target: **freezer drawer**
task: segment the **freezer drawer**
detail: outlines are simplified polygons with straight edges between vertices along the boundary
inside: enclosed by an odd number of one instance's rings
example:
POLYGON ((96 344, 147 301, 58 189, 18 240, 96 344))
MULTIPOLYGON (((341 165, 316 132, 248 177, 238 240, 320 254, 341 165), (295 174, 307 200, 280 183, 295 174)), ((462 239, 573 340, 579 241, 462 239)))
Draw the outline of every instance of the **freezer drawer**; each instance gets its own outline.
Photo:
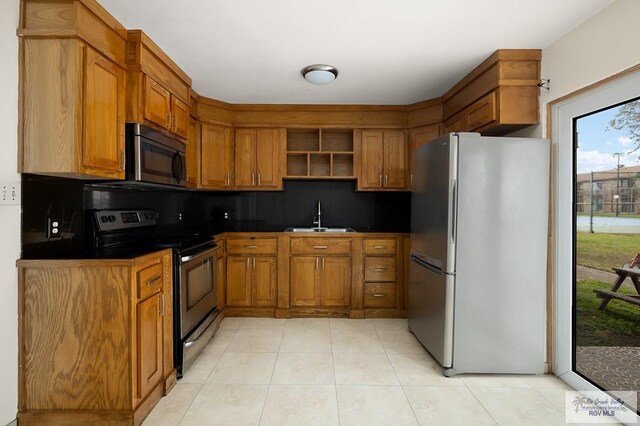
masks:
POLYGON ((410 329, 420 342, 443 367, 448 368, 452 367, 453 338, 453 276, 449 275, 412 257, 410 265, 409 300, 408 316, 410 329))

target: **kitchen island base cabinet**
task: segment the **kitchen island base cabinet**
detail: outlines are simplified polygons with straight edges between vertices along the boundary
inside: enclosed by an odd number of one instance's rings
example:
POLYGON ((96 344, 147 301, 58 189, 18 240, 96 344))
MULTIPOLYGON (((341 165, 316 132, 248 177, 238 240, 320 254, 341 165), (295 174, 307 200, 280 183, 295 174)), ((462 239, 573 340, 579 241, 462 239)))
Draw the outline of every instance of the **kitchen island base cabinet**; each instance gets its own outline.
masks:
POLYGON ((78 425, 97 424, 122 425, 139 425, 163 395, 175 384, 176 374, 173 364, 173 340, 171 250, 167 250, 129 260, 19 260, 19 407, 18 420, 20 424, 78 425))

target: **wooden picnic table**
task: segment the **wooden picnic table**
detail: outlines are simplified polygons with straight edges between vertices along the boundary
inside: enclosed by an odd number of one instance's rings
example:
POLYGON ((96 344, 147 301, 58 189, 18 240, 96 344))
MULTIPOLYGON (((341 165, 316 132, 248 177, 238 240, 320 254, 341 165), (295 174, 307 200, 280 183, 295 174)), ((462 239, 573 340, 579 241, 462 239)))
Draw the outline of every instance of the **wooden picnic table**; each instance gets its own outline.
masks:
POLYGON ((640 269, 632 268, 612 268, 613 270, 618 276, 611 289, 612 290, 597 289, 592 290, 597 294, 597 296, 603 299, 598 309, 604 309, 610 301, 612 299, 617 299, 640 306, 640 269), (630 278, 635 288, 638 295, 634 295, 619 293, 617 292, 620 287, 627 277, 630 278))

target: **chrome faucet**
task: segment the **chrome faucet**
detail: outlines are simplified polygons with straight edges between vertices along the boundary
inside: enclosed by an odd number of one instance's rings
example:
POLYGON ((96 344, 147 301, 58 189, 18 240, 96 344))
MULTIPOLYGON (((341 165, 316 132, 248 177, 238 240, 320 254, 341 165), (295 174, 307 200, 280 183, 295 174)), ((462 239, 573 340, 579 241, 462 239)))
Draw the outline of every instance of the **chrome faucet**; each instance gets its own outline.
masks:
POLYGON ((322 228, 321 223, 321 203, 319 199, 317 202, 317 214, 313 222, 314 225, 317 225, 317 229, 319 230, 322 228))

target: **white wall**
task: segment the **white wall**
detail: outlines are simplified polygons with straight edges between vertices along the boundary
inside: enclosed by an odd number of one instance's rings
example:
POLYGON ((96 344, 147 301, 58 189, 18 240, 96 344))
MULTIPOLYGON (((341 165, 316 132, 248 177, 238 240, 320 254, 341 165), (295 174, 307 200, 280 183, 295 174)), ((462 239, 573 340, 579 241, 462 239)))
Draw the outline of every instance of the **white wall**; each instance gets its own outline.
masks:
MULTIPOLYGON (((20 255, 20 206, 0 206, 0 369, 2 373, 0 381, 0 424, 7 424, 15 418, 17 410, 17 352, 18 348, 17 329, 17 272, 15 264, 20 255)), ((16 172, 17 167, 18 77, 18 43, 15 31, 18 25, 19 5, 18 0, 2 1, 0 17, 0 181, 10 180, 19 182, 19 176, 16 172)))
MULTIPOLYGON (((640 19, 640 0, 619 0, 542 51, 542 77, 551 79, 551 91, 541 90, 541 126, 534 126, 518 134, 533 136, 545 134, 546 122, 546 103, 640 63, 640 52, 637 29, 640 19)), ((14 261, 20 256, 20 207, 0 206, 0 369, 2 376, 0 383, 0 424, 6 424, 14 419, 17 409, 17 274, 14 261)), ((0 129, 0 180, 19 180, 16 171, 17 145, 17 38, 15 33, 18 23, 18 0, 3 1, 0 17, 0 129)))

